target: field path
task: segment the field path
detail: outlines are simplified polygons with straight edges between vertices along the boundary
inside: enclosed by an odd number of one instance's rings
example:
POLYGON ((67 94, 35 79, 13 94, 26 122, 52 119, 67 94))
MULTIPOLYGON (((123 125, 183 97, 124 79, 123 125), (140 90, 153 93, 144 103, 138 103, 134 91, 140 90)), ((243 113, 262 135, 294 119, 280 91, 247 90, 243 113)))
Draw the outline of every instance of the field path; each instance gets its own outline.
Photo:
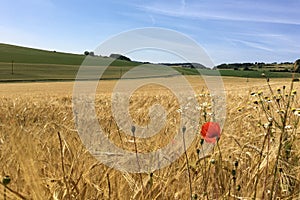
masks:
MULTIPOLYGON (((72 96, 74 82, 37 82, 33 83, 0 83, 0 97, 7 97, 30 96, 44 97, 47 96, 72 96)), ((256 88, 267 87, 265 79, 252 79, 232 77, 223 77, 223 82, 225 86, 225 89, 227 92, 232 91, 241 91, 250 90, 256 88)), ((104 80, 106 81, 101 81, 98 87, 98 93, 111 93, 117 81, 115 80, 104 80)), ((198 93, 200 89, 207 88, 203 80, 197 76, 188 76, 187 79, 198 93)), ((289 86, 289 79, 271 79, 270 84, 279 87, 283 85, 289 86)), ((164 78, 168 81, 172 81, 176 84, 176 80, 175 76, 170 78, 164 78)), ((155 91, 158 89, 155 87, 150 87, 147 87, 147 91, 151 90, 155 91)), ((180 90, 185 88, 180 85, 176 85, 176 89, 180 90)), ((124 80, 129 82, 133 80, 124 80)))

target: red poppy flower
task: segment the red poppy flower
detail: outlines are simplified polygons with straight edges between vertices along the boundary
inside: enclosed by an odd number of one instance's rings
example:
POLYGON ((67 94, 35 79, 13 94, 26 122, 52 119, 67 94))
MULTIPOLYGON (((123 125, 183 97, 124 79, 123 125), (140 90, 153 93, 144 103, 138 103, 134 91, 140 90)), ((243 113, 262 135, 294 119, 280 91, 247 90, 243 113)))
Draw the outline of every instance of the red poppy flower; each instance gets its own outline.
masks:
POLYGON ((204 140, 209 143, 215 143, 218 138, 220 138, 221 130, 219 124, 215 122, 206 122, 203 126, 202 124, 201 134, 204 140))

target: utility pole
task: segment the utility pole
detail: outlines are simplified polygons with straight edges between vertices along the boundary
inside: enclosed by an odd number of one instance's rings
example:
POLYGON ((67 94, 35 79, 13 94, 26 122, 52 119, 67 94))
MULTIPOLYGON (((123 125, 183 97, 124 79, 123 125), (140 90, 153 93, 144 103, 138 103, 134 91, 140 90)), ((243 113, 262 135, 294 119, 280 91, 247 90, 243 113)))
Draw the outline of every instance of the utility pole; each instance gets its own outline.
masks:
POLYGON ((12 59, 11 72, 12 76, 14 73, 14 61, 12 59))
POLYGON ((123 68, 121 66, 120 71, 120 78, 118 79, 121 79, 123 74, 123 68))

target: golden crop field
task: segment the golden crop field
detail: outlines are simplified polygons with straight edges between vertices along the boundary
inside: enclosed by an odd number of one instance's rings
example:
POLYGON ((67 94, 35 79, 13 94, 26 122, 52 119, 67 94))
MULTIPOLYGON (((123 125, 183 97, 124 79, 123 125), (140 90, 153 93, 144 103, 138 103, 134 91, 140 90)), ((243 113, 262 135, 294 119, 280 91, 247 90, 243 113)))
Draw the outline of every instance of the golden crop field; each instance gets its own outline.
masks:
MULTIPOLYGON (((0 182, 0 199, 141 199, 282 199, 300 199, 300 186, 299 113, 300 103, 299 98, 300 88, 298 82, 294 82, 293 91, 289 91, 291 83, 290 79, 271 79, 268 85, 265 79, 223 78, 226 94, 226 119, 220 138, 212 150, 202 153, 200 128, 202 124, 211 120, 211 97, 203 81, 197 77, 189 76, 187 77, 197 94, 196 98, 200 106, 191 105, 190 109, 199 109, 200 115, 196 138, 189 147, 186 154, 182 155, 168 166, 152 171, 139 174, 116 170, 105 165, 93 157, 82 143, 76 129, 72 106, 73 82, 39 83, 0 83, 0 150, 1 180, 9 175, 10 183, 0 182), (273 89, 271 93, 269 86, 273 89)), ((172 91, 155 84, 143 87, 130 97, 129 111, 135 124, 146 125, 150 122, 149 111, 150 107, 156 104, 163 106, 167 112, 165 126, 153 137, 144 139, 131 137, 118 127, 111 110, 111 94, 117 81, 101 81, 97 90, 95 105, 98 120, 107 137, 120 148, 130 151, 147 152, 158 150, 173 141, 174 134, 181 130, 179 126, 180 116, 180 106, 172 91)), ((89 116, 87 112, 86 121, 87 129, 89 125, 89 116)), ((180 85, 175 85, 178 91, 183 90, 180 85)), ((176 78, 168 78, 172 81, 176 82, 176 78)))

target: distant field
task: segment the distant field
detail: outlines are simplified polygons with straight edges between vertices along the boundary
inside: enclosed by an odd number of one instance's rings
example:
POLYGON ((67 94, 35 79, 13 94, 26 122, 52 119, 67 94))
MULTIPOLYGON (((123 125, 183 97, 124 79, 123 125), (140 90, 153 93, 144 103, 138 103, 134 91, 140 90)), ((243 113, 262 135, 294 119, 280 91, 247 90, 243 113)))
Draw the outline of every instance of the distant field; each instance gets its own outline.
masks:
MULTIPOLYGON (((4 44, 0 44, 0 82, 31 81, 67 81, 74 80, 79 68, 86 57, 83 55, 41 50, 4 44)), ((144 64, 144 63, 121 60, 116 60, 106 57, 96 56, 94 57, 89 57, 89 65, 102 66, 109 66, 101 78, 104 79, 118 79, 126 72, 136 66, 144 64)), ((286 78, 291 77, 291 73, 287 72, 271 72, 266 69, 260 69, 256 71, 229 70, 219 70, 219 73, 214 70, 201 70, 201 75, 216 75, 240 77, 253 78, 261 78, 261 74, 265 73, 267 77, 274 78, 286 78)), ((182 74, 187 75, 195 75, 199 72, 195 69, 178 67, 173 67, 182 74)), ((296 73, 296 77, 300 77, 300 75, 296 73)))
MULTIPOLYGON (((69 81, 74 80, 77 74, 80 65, 47 64, 20 63, 14 63, 12 68, 12 63, 6 63, 0 62, 0 82, 13 81, 69 81)), ((212 75, 231 76, 235 77, 256 78, 262 78, 261 74, 265 73, 267 77, 272 78, 290 78, 292 73, 284 72, 255 71, 247 71, 225 70, 218 70, 218 72, 214 70, 201 70, 201 75, 212 75)), ((119 79, 125 73, 134 67, 133 65, 129 66, 122 65, 118 66, 114 65, 115 66, 109 66, 101 78, 104 79, 119 79)), ((196 75, 200 73, 195 69, 190 69, 175 67, 176 70, 185 75, 196 75)), ((300 74, 296 74, 296 77, 300 77, 300 74)))
MULTIPOLYGON (((84 60, 86 56, 78 54, 65 53, 53 51, 42 50, 30 48, 11 45, 5 44, 0 43, 0 63, 12 63, 12 60, 14 63, 41 64, 46 64, 69 65, 73 65, 80 66, 84 60)), ((98 64, 103 63, 112 62, 112 66, 135 66, 140 63, 135 62, 131 62, 122 60, 115 60, 111 58, 101 57, 96 56, 90 59, 95 60, 98 64)))
MULTIPOLYGON (((266 70, 252 71, 245 71, 229 69, 222 69, 218 70, 221 76, 231 76, 236 77, 255 78, 262 78, 262 73, 264 73, 267 77, 272 78, 288 78, 292 77, 292 73, 286 72, 271 72, 266 70)), ((185 75, 194 75, 198 74, 198 71, 196 69, 180 68, 176 68, 178 71, 185 75)), ((213 70, 200 70, 202 75, 213 75, 217 73, 213 70)), ((298 75, 296 72, 295 77, 300 77, 300 76, 299 72, 298 75)))
MULTIPOLYGON (((68 81, 75 80, 79 68, 85 61, 86 56, 77 54, 62 53, 58 52, 41 50, 4 44, 0 44, 0 82, 33 81, 68 81)), ((89 56, 87 65, 98 66, 109 66, 105 71, 101 78, 104 79, 118 79, 125 73, 134 67, 143 64, 138 62, 121 60, 98 56, 93 57, 89 56)))
MULTIPOLYGON (((65 81, 63 82, 57 82, 49 83, 45 82, 27 83, 4 83, 0 84, 0 97, 4 97, 35 96, 39 97, 47 95, 52 96, 72 96, 74 81, 65 81)), ((249 79, 241 77, 224 77, 222 78, 226 92, 237 92, 243 89, 247 89, 249 93, 251 92, 249 88, 257 88, 267 84, 266 83, 265 80, 256 78, 249 79)), ((114 87, 118 80, 107 80, 101 81, 101 85, 99 85, 97 90, 99 94, 107 94, 112 92, 114 87)), ((191 84, 196 92, 201 92, 205 84, 202 78, 196 76, 190 75, 192 76, 186 76, 186 78, 191 84)), ((282 78, 284 79, 271 79, 271 84, 276 86, 285 84, 289 79, 282 78)), ((147 87, 147 92, 153 93, 158 89, 154 87, 147 87)), ((176 81, 176 77, 165 79, 165 80, 176 81)), ((135 80, 122 80, 129 82, 135 80)), ((160 87, 160 91, 163 92, 164 91, 160 87)), ((153 79, 154 82, 158 79, 153 79)), ((145 90, 142 91, 145 92, 145 90)))
MULTIPOLYGON (((48 51, 35 49, 4 44, 0 44, 0 81, 17 81, 23 80, 27 81, 50 80, 74 80, 80 65, 84 62, 85 56, 77 54, 62 53, 53 51, 48 51)), ((105 73, 102 78, 107 79, 112 79, 119 78, 124 73, 133 67, 142 63, 120 60, 116 60, 109 58, 94 56, 96 57, 89 57, 89 62, 98 66, 110 64, 110 66, 105 73)))
MULTIPOLYGON (((11 63, 0 63, 0 82, 13 81, 23 81, 21 80, 28 81, 66 81, 75 80, 78 70, 80 66, 78 65, 73 65, 51 64, 38 64, 16 63, 13 64, 13 72, 11 63)), ((117 79, 121 77, 125 72, 133 68, 133 66, 109 66, 103 75, 101 79, 117 79)))

